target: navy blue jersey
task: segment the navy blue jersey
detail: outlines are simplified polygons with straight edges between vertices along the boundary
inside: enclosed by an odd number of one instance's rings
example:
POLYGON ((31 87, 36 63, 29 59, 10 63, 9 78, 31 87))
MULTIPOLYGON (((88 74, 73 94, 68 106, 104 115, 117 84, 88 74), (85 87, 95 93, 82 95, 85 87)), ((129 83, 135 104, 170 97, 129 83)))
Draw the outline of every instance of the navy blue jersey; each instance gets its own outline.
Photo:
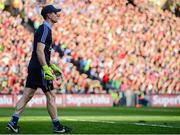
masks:
POLYGON ((38 42, 40 42, 44 44, 45 44, 44 54, 45 54, 46 63, 49 65, 50 65, 50 60, 52 40, 52 35, 50 27, 49 28, 46 21, 45 23, 44 23, 41 25, 39 27, 36 31, 34 35, 34 39, 33 48, 32 54, 29 65, 28 69, 41 69, 41 66, 37 56, 36 49, 37 51, 37 46, 38 42))

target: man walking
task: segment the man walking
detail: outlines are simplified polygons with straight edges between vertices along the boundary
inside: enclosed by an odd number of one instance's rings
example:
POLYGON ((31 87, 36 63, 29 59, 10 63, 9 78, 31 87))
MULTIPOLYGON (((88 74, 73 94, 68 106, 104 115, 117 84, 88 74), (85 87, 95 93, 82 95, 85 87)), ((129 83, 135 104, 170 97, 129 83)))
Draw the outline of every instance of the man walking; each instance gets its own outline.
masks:
POLYGON ((20 114, 24 111, 26 104, 30 101, 34 94, 37 89, 37 88, 41 88, 43 91, 46 97, 47 101, 47 109, 50 116, 52 120, 53 126, 53 132, 56 133, 66 133, 71 131, 71 128, 62 125, 59 120, 58 117, 57 112, 57 108, 55 104, 55 93, 53 89, 53 77, 54 79, 53 71, 55 74, 55 72, 60 74, 61 70, 54 64, 50 64, 51 51, 52 37, 51 28, 54 23, 57 23, 58 19, 57 13, 61 11, 61 9, 57 9, 52 5, 48 5, 44 7, 43 6, 41 13, 42 17, 43 16, 44 20, 43 24, 39 26, 39 27, 35 33, 34 38, 33 50, 31 59, 28 68, 28 74, 26 83, 26 87, 24 91, 23 95, 16 105, 16 109, 11 119, 7 126, 7 129, 16 133, 19 133, 18 122, 20 114))

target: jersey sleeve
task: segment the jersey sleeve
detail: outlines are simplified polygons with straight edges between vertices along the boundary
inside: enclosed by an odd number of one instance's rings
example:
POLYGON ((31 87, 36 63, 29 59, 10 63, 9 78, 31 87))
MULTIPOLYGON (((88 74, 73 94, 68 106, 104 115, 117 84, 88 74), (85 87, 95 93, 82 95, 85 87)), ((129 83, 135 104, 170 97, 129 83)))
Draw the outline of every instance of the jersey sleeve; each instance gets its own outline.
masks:
POLYGON ((41 42, 41 43, 45 44, 48 34, 48 28, 44 25, 42 25, 38 30, 37 42, 41 42))

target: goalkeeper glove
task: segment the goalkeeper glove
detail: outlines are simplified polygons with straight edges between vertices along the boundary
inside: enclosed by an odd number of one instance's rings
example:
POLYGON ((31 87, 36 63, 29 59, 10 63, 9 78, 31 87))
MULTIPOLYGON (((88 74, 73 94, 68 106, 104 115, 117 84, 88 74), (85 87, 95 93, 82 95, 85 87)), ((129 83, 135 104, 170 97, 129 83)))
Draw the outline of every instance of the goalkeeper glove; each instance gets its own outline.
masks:
POLYGON ((51 69, 55 72, 53 73, 57 76, 55 77, 61 77, 61 69, 57 66, 55 64, 51 64, 51 69))
POLYGON ((52 71, 50 67, 47 66, 49 65, 45 65, 41 68, 43 68, 44 74, 44 79, 47 80, 53 80, 53 76, 52 71))

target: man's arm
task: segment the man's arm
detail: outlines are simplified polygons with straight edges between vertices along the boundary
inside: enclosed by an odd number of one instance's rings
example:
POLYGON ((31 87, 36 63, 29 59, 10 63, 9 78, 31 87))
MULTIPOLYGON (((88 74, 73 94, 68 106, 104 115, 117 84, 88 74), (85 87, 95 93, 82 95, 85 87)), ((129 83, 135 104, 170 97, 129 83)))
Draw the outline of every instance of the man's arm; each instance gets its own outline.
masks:
POLYGON ((37 46, 37 50, 36 51, 38 59, 41 65, 44 72, 44 79, 47 80, 53 80, 53 75, 51 69, 52 68, 49 68, 46 62, 44 51, 45 47, 46 46, 42 43, 38 42, 37 46))
POLYGON ((36 51, 38 59, 41 65, 42 66, 47 65, 44 52, 45 46, 45 44, 38 42, 37 46, 37 50, 36 51))

